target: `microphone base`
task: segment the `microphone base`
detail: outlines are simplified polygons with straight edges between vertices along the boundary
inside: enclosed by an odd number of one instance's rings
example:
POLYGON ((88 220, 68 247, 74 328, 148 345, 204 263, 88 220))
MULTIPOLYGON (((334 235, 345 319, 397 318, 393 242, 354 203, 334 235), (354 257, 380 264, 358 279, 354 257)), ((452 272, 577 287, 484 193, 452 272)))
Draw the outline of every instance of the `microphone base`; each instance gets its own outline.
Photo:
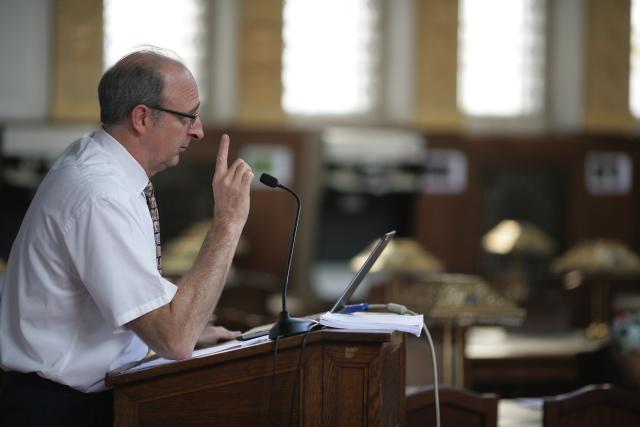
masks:
POLYGON ((295 318, 291 317, 287 311, 282 311, 280 314, 280 318, 276 324, 272 328, 269 333, 269 337, 272 341, 278 338, 284 338, 305 333, 312 329, 318 322, 309 319, 295 318))

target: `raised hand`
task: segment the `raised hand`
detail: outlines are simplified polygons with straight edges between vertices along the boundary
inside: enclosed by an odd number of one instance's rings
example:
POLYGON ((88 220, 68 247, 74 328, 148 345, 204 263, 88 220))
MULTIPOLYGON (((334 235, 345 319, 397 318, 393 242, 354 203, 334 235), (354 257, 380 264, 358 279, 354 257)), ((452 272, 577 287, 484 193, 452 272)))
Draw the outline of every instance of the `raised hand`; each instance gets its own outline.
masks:
POLYGON ((216 162, 216 167, 212 183, 214 198, 214 221, 226 225, 243 227, 248 216, 250 205, 250 185, 254 176, 250 166, 246 162, 241 159, 236 159, 230 167, 228 167, 228 152, 230 140, 228 134, 223 134, 221 140, 216 162))

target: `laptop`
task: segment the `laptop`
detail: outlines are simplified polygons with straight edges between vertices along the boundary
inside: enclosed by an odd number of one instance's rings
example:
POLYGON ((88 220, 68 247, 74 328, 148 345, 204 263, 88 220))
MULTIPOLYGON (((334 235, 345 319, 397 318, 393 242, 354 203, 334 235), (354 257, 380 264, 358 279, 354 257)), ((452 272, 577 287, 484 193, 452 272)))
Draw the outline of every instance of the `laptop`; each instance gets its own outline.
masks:
POLYGON ((377 242, 360 268, 349 284, 329 312, 334 313, 341 312, 346 306, 349 300, 365 277, 373 266, 376 261, 386 247, 389 241, 395 236, 396 232, 394 231, 390 231, 382 236, 377 242))
MULTIPOLYGON (((342 311, 347 307, 347 303, 371 269, 390 241, 395 235, 397 231, 393 230, 384 234, 376 243, 370 252, 365 261, 345 289, 333 306, 328 312, 337 313, 342 311)), ((263 336, 268 334, 273 324, 269 324, 256 327, 244 333, 236 338, 239 340, 246 340, 263 336)), ((323 313, 319 313, 303 317, 306 319, 318 320, 323 313)))

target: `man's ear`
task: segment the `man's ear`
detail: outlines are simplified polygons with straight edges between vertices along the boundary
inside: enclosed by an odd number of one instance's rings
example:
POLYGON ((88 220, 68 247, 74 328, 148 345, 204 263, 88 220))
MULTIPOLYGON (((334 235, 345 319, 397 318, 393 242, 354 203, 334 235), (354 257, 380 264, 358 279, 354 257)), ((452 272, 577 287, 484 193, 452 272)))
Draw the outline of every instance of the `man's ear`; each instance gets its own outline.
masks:
POLYGON ((132 110, 130 116, 130 120, 132 128, 139 134, 145 134, 152 120, 151 115, 151 109, 146 106, 142 104, 137 104, 132 110))

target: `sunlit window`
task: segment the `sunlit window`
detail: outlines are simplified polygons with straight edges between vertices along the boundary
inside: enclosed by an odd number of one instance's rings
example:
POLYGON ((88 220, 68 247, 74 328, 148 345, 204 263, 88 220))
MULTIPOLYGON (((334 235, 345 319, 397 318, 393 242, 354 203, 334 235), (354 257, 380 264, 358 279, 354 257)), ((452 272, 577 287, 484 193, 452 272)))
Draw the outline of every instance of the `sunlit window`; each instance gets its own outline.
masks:
POLYGON ((467 115, 509 117, 530 115, 542 109, 544 86, 544 0, 460 0, 459 7, 458 105, 467 115))
POLYGON ((282 106, 287 113, 305 115, 360 114, 369 112, 375 107, 378 78, 379 44, 379 13, 380 5, 378 0, 286 0, 284 6, 283 39, 284 43, 282 80, 283 84, 282 106))
POLYGON ((636 118, 640 118, 640 2, 637 0, 632 0, 631 5, 631 33, 630 56, 630 94, 629 103, 631 112, 636 118))
POLYGON ((205 28, 206 0, 184 0, 180 1, 168 0, 103 0, 104 36, 104 69, 108 68, 124 55, 142 46, 155 46, 171 50, 179 57, 192 72, 199 84, 201 101, 205 92, 204 62, 206 51, 206 33, 205 28))

